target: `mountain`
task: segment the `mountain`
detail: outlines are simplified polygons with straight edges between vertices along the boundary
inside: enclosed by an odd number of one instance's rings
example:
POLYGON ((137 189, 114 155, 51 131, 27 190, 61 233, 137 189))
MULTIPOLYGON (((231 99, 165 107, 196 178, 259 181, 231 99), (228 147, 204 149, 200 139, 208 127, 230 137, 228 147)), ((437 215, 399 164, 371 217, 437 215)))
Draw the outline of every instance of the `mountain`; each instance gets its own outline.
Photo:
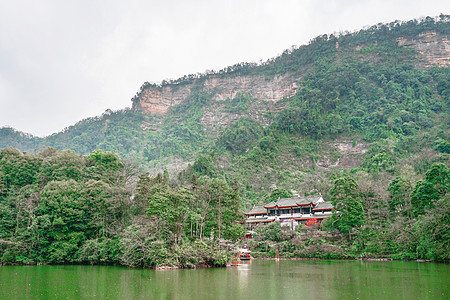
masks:
POLYGON ((259 64, 241 63, 216 72, 188 76, 159 84, 144 83, 132 100, 132 108, 116 111, 107 110, 100 116, 83 120, 51 136, 39 138, 8 128, 0 128, 0 148, 9 147, 0 151, 0 262, 13 264, 58 263, 122 264, 128 266, 153 267, 162 265, 193 266, 201 264, 225 265, 228 253, 215 246, 221 238, 239 240, 245 233, 243 212, 255 206, 294 196, 320 195, 336 209, 320 226, 329 233, 321 236, 315 221, 290 231, 278 222, 256 228, 255 239, 246 241, 255 255, 275 257, 275 249, 284 257, 421 259, 450 262, 450 136, 450 16, 442 15, 435 18, 381 24, 353 33, 319 36, 306 45, 288 50, 278 57, 259 64), (74 150, 61 151, 47 147, 74 150))
POLYGON ((49 147, 73 150, 84 155, 100 149, 114 152, 143 164, 157 172, 165 168, 175 174, 181 171, 203 175, 237 178, 242 182, 243 196, 256 202, 275 185, 308 193, 318 189, 328 190, 320 177, 340 169, 389 172, 393 174, 407 160, 419 171, 435 161, 447 160, 450 83, 450 63, 450 16, 442 15, 435 18, 428 17, 418 20, 380 24, 352 33, 321 35, 306 45, 284 51, 282 55, 262 63, 240 63, 216 72, 186 76, 159 84, 144 83, 132 101, 132 108, 113 112, 108 110, 100 116, 83 120, 59 132, 44 138, 33 137, 10 128, 0 128, 0 148, 12 146, 26 152, 37 152, 49 147))

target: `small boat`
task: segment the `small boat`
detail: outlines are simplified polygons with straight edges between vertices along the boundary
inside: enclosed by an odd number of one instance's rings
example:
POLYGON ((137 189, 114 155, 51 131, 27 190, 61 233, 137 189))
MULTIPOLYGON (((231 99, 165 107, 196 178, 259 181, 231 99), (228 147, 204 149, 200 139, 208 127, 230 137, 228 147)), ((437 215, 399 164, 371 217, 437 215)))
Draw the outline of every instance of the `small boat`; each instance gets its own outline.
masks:
POLYGON ((252 258, 251 255, 251 251, 249 249, 245 248, 241 248, 240 250, 239 248, 239 256, 240 260, 250 260, 252 258))

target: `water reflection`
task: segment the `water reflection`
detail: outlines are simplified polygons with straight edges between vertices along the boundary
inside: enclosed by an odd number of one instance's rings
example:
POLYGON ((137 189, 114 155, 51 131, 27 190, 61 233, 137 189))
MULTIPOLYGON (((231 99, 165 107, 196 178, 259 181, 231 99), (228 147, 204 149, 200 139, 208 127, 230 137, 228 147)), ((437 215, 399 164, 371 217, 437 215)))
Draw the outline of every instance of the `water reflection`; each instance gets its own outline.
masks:
POLYGON ((243 263, 235 267, 215 269, 179 270, 159 271, 97 266, 64 266, 0 267, 0 299, 94 299, 98 298, 121 299, 285 299, 313 298, 327 299, 449 299, 449 283, 450 266, 445 264, 427 264, 411 262, 370 262, 348 261, 283 261, 252 261, 243 263))
POLYGON ((251 264, 251 260, 247 261, 243 261, 236 267, 238 271, 237 273, 238 277, 238 284, 242 294, 243 294, 248 287, 249 283, 249 275, 251 264))

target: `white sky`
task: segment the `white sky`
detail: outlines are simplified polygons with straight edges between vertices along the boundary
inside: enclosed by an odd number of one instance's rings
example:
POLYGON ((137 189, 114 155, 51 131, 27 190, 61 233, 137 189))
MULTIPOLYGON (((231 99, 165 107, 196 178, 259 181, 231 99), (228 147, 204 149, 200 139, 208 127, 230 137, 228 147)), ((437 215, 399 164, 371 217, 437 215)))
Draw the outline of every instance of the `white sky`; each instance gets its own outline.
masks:
POLYGON ((348 30, 352 31, 376 24, 450 13, 450 1, 446 0, 224 0, 123 0, 0 0, 0 127, 8 125, 21 131, 43 136, 56 132, 84 118, 99 115, 107 109, 116 110, 131 106, 131 99, 144 81, 159 82, 165 79, 175 79, 187 74, 221 69, 239 62, 255 62, 276 56, 293 45, 303 45, 318 35, 348 30))

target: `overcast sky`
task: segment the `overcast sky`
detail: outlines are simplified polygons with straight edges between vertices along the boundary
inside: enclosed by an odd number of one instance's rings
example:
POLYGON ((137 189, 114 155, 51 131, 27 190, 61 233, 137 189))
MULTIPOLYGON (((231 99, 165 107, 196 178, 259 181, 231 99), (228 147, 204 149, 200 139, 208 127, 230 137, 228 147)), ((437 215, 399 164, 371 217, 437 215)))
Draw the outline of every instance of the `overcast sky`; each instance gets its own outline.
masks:
POLYGON ((187 74, 216 70, 241 62, 256 62, 274 57, 294 45, 301 46, 320 34, 358 30, 366 26, 398 20, 404 20, 450 13, 450 1, 446 0, 268 0, 128 0, 124 1, 114 0, 0 0, 0 126, 10 126, 18 130, 40 136, 45 136, 58 131, 84 118, 100 115, 107 109, 116 110, 131 106, 131 99, 144 81, 159 83, 165 79, 175 79, 187 74))

